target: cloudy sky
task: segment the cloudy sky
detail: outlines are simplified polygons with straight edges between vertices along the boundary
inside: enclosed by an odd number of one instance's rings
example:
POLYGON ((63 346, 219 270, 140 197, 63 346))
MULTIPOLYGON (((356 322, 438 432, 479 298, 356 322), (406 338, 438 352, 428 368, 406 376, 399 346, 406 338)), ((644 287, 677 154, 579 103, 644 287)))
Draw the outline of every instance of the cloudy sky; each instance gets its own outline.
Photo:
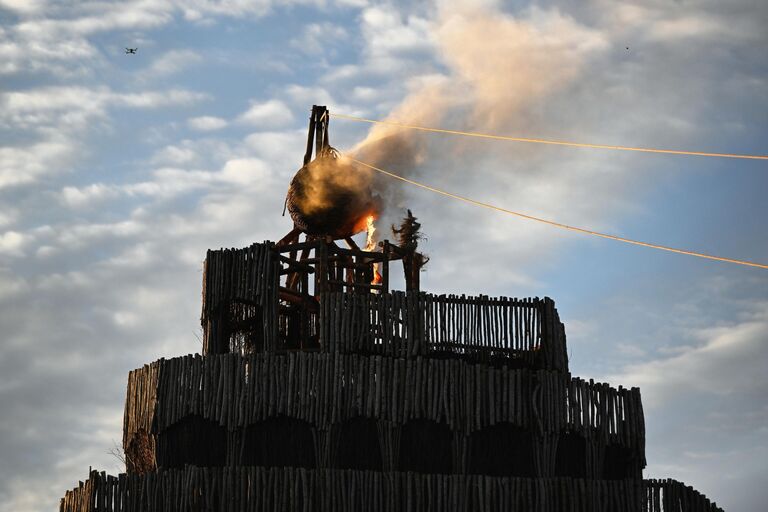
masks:
MULTIPOLYGON (((119 440, 127 372, 152 360, 199 351, 201 264, 206 249, 280 239, 292 226, 281 213, 286 185, 302 161, 307 117, 312 104, 327 104, 332 112, 428 123, 449 128, 595 143, 765 155, 768 138, 768 4, 760 0, 527 2, 376 2, 364 0, 183 0, 105 1, 0 0, 0 512, 55 510, 59 498, 93 467, 116 473, 121 467, 109 452, 119 440)), ((759 511, 768 500, 768 276, 765 270, 703 260, 578 235, 455 202, 417 189, 390 189, 387 214, 393 218, 410 206, 422 222, 431 261, 422 280, 427 291, 554 297, 566 326, 573 374, 641 388, 645 404, 648 441, 646 476, 684 480, 731 511, 759 511)), ((391 159, 392 170, 498 206, 617 235, 734 258, 768 263, 768 169, 764 161, 657 155, 530 145, 433 135, 413 135, 413 158, 391 159)), ((368 135, 368 125, 333 119, 330 142, 341 150, 352 148, 368 135)))

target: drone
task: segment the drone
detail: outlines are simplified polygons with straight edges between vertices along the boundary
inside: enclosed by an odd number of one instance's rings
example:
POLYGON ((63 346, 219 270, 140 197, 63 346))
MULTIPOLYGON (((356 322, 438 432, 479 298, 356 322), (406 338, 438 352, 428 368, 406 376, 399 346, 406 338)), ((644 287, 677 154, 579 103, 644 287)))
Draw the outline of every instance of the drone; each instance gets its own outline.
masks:
POLYGON ((136 54, 138 48, 125 48, 125 53, 128 54, 136 54))

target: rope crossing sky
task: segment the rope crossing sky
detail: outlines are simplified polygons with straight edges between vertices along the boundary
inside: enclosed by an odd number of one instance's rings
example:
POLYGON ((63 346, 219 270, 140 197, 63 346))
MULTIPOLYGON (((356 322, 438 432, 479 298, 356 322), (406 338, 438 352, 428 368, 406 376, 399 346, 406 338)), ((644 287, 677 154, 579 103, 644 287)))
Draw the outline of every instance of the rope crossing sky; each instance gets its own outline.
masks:
POLYGON ((723 158, 759 160, 768 160, 768 155, 756 155, 689 151, 665 149, 634 147, 583 143, 532 138, 517 137, 435 128, 406 124, 393 121, 377 120, 335 113, 330 113, 332 117, 365 123, 386 125, 415 130, 497 140, 543 144, 575 147, 654 153, 723 158))
POLYGON ((348 155, 343 156, 360 165, 390 177, 429 191, 461 201, 478 206, 556 227, 580 233, 650 248, 712 260, 759 268, 768 270, 768 264, 759 263, 711 255, 680 249, 629 239, 569 225, 541 218, 510 210, 455 194, 409 179, 356 159, 348 155))

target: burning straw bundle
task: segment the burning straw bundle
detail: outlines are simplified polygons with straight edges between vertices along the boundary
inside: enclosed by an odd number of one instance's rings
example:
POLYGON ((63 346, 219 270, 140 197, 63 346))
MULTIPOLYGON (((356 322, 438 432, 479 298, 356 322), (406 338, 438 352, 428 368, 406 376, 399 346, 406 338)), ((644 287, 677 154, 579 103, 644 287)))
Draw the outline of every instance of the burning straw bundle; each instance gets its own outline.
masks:
POLYGON ((327 147, 317 157, 299 170, 291 182, 286 200, 287 208, 296 226, 304 232, 311 235, 328 235, 338 239, 348 237, 365 230, 367 216, 378 214, 381 208, 380 199, 374 195, 372 188, 372 177, 369 171, 357 167, 350 161, 340 156, 334 148, 327 147))

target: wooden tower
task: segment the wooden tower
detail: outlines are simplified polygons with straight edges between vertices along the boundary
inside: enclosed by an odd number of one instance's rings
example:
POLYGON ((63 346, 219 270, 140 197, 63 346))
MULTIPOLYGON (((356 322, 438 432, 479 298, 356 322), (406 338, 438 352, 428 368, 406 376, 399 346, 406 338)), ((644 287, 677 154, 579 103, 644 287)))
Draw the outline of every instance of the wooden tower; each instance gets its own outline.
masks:
MULTIPOLYGON (((122 438, 127 472, 114 477, 95 471, 62 499, 60 512, 123 511, 368 511, 713 512, 721 510, 697 491, 673 480, 645 480, 645 426, 640 391, 576 378, 569 373, 565 331, 552 299, 429 294, 412 282, 404 292, 389 289, 391 264, 413 257, 405 243, 381 242, 375 251, 365 251, 332 237, 314 236, 302 241, 292 235, 278 244, 264 242, 241 249, 208 250, 204 266, 202 315, 203 353, 155 361, 129 373, 122 438)), ((316 134, 320 120, 315 118, 309 133, 316 134)), ((321 126, 321 140, 327 141, 327 131, 321 126)))

